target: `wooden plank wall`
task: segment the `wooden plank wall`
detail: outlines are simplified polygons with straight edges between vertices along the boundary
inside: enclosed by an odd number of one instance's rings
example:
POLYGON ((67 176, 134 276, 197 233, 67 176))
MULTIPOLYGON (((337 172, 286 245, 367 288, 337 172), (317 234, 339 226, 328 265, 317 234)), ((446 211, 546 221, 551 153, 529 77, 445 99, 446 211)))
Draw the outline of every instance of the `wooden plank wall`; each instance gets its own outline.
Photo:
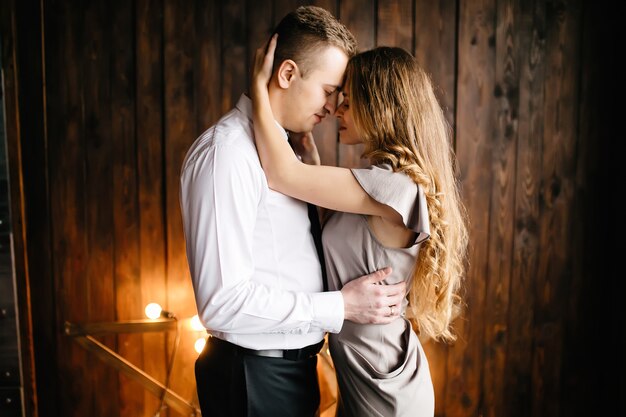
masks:
MULTIPOLYGON (((471 239, 464 295, 467 309, 455 325, 460 338, 453 345, 425 344, 435 387, 437 416, 558 416, 597 415, 601 407, 616 415, 624 384, 609 384, 611 363, 594 364, 619 353, 625 338, 616 336, 609 347, 593 342, 614 324, 599 319, 604 298, 596 280, 609 272, 595 261, 602 253, 591 238, 602 235, 602 213, 594 183, 610 176, 601 162, 607 153, 607 116, 596 111, 603 98, 596 88, 608 85, 597 40, 607 41, 601 7, 579 0, 294 0, 232 1, 134 0, 27 0, 3 2, 2 21, 3 68, 10 95, 6 100, 13 198, 23 202, 24 223, 15 227, 25 238, 17 243, 29 265, 18 271, 23 304, 31 297, 33 363, 37 394, 29 398, 40 416, 153 416, 159 401, 135 383, 107 368, 62 334, 63 322, 141 319, 144 305, 154 300, 183 318, 195 314, 178 206, 178 174, 185 152, 194 139, 233 106, 246 87, 253 53, 284 14, 302 4, 318 4, 339 17, 357 37, 362 51, 380 45, 396 45, 412 51, 431 75, 452 129, 463 196, 469 214, 471 239)), ((172 345, 173 333, 103 337, 105 343, 163 382, 172 345)), ((323 163, 363 167, 362 148, 338 145, 336 123, 330 118, 314 129, 323 163)), ((195 402, 193 332, 184 329, 173 370, 171 389, 195 402)), ((623 316, 624 307, 612 307, 610 317, 623 316)))

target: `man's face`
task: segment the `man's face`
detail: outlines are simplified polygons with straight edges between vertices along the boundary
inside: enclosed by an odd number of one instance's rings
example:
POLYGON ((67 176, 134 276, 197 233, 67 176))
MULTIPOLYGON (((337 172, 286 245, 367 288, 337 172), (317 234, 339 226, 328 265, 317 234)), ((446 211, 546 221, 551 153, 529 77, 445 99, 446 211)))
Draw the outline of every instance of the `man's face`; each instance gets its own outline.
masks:
POLYGON ((310 132, 316 124, 320 123, 326 115, 335 111, 339 89, 348 60, 346 54, 339 48, 329 46, 321 51, 314 59, 314 67, 309 69, 303 79, 299 71, 287 91, 286 103, 288 111, 285 113, 284 128, 294 132, 310 132))

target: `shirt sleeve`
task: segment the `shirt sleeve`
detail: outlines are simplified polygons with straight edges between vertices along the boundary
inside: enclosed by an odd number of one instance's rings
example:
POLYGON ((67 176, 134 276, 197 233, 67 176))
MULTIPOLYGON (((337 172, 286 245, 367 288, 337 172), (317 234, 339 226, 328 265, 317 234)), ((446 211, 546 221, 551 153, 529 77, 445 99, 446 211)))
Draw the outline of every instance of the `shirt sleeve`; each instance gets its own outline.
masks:
POLYGON ((263 195, 264 179, 259 163, 234 146, 216 145, 186 164, 181 175, 181 206, 186 243, 186 248, 199 316, 205 326, 214 331, 237 334, 288 333, 302 334, 315 331, 339 332, 343 322, 343 299, 340 292, 320 293, 308 293, 288 291, 258 283, 252 280, 254 272, 253 239, 258 207, 263 195))
POLYGON ((382 164, 359 169, 352 169, 352 173, 363 189, 375 200, 390 207, 400 214, 405 227, 416 232, 416 238, 414 244, 419 244, 426 240, 430 237, 430 226, 427 202, 423 189, 405 174, 393 171, 389 164, 382 164))

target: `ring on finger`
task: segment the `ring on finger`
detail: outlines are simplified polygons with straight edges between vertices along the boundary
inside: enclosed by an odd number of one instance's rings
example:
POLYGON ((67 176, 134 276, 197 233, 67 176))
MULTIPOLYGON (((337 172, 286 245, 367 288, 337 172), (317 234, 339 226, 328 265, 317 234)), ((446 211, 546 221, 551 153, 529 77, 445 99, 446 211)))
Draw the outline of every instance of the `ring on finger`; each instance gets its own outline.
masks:
POLYGON ((390 316, 391 316, 395 315, 395 306, 390 306, 390 316))

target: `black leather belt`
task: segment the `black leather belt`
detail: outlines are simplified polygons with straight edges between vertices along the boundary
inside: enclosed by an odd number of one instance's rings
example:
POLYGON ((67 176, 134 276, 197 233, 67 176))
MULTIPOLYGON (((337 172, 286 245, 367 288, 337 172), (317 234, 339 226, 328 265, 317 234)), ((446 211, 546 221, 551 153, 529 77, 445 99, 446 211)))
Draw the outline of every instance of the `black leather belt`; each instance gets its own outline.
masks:
POLYGON ((319 353, 324 344, 324 340, 323 340, 316 344, 307 346, 299 349, 276 349, 256 350, 239 346, 213 336, 210 339, 210 343, 222 349, 226 349, 238 354, 277 358, 281 358, 294 361, 298 361, 310 358, 319 353))

